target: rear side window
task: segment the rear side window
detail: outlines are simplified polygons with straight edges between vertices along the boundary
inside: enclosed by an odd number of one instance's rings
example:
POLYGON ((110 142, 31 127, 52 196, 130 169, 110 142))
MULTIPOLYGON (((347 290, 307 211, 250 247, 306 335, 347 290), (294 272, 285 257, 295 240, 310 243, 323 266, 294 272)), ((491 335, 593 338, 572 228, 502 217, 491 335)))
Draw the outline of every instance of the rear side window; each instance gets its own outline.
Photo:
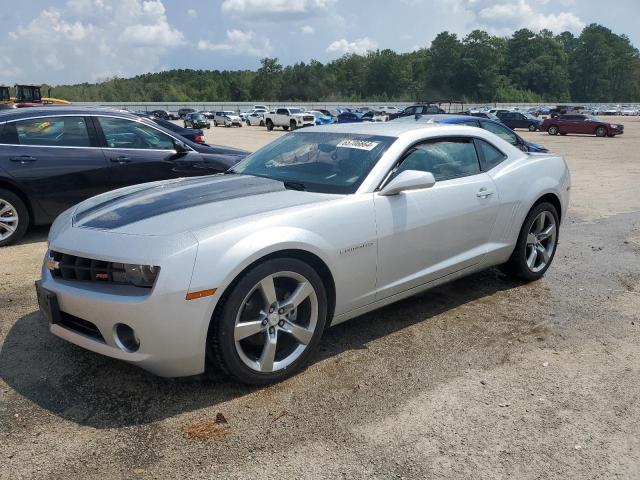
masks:
POLYGON ((490 170, 499 164, 507 158, 505 154, 500 151, 492 145, 485 141, 484 140, 476 139, 476 141, 480 151, 480 158, 483 172, 490 170))
POLYGON ((97 117, 100 125, 103 131, 108 148, 137 149, 170 150, 176 149, 172 137, 156 129, 139 122, 120 118, 104 117, 97 117))
POLYGON ((479 125, 477 121, 471 120, 466 120, 458 123, 458 124, 466 126, 477 127, 479 127, 479 125))
POLYGON ((9 123, 5 124, 0 124, 0 144, 17 144, 18 142, 14 123, 9 123))
POLYGON ((406 170, 414 170, 431 172, 437 181, 450 179, 472 175, 480 173, 480 165, 476 150, 472 139, 448 139, 416 145, 394 172, 393 177, 406 170))
POLYGON ((84 117, 64 116, 59 117, 50 117, 22 120, 13 122, 11 126, 16 129, 14 139, 19 145, 42 146, 73 147, 89 147, 91 143, 84 117))

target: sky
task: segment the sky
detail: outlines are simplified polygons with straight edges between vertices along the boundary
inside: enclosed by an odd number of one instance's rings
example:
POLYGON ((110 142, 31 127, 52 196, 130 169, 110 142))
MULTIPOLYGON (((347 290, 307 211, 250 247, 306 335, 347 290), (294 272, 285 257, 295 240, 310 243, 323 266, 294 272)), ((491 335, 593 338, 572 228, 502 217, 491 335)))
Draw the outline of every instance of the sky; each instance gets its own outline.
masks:
POLYGON ((264 56, 277 57, 283 65, 316 59, 326 63, 347 53, 364 53, 368 50, 389 48, 401 53, 428 46, 435 36, 444 29, 462 36, 477 28, 494 34, 507 36, 520 27, 536 31, 546 28, 556 33, 567 30, 578 34, 584 26, 594 22, 605 25, 616 33, 628 35, 634 45, 640 46, 640 0, 634 0, 530 0, 31 0, 11 3, 11 8, 0 9, 0 84, 31 83, 56 84, 90 82, 176 68, 213 69, 256 69, 264 56))

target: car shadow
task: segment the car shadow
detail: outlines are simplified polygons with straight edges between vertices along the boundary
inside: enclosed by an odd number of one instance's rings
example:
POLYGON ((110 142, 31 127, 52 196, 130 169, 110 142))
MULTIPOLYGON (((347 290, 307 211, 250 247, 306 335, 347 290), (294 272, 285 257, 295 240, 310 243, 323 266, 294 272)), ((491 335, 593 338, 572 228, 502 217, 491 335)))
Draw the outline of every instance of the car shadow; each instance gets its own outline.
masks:
MULTIPOLYGON (((158 377, 131 365, 87 351, 51 335, 40 313, 36 311, 19 319, 8 332, 0 351, 0 377, 19 394, 52 413, 79 424, 96 428, 113 428, 145 424, 214 405, 249 394, 260 389, 242 385, 213 374, 177 379, 169 379, 158 377)), ((349 350, 366 348, 367 343, 420 322, 429 321, 432 317, 477 299, 522 285, 491 269, 436 288, 328 329, 313 362, 318 362, 349 350)))
POLYGON ((46 242, 48 235, 50 226, 40 226, 30 227, 23 238, 17 241, 15 245, 25 245, 42 242, 46 242))

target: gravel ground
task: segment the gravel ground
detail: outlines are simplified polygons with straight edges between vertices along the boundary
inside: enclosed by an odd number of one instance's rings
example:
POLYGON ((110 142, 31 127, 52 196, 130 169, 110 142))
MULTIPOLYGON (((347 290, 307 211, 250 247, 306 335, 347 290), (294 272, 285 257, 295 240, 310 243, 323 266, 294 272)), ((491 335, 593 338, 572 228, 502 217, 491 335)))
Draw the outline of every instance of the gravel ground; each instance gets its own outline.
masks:
MULTIPOLYGON (((0 479, 209 478, 639 478, 640 472, 640 179, 640 118, 623 118, 627 133, 617 139, 523 133, 525 137, 545 145, 566 158, 573 172, 572 206, 563 226, 556 260, 544 280, 525 285, 513 283, 491 270, 449 284, 330 329, 314 362, 301 374, 271 387, 252 389, 217 378, 161 379, 125 364, 83 350, 50 335, 37 309, 33 286, 45 248, 46 229, 35 229, 21 244, 0 250, 0 479)), ((254 149, 281 134, 256 127, 216 128, 206 132, 209 142, 254 149)))

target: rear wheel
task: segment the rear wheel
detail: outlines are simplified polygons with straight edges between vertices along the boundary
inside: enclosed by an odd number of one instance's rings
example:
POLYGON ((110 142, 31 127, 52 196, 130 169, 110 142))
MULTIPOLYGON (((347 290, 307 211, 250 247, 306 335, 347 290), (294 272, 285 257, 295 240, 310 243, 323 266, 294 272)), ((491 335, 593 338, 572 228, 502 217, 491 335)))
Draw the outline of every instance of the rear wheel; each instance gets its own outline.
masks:
POLYGON ((599 137, 604 137, 607 135, 607 131, 605 127, 599 126, 601 127, 596 128, 595 133, 596 136, 599 137))
POLYGON ((534 132, 536 131, 538 127, 536 125, 532 124, 531 123, 528 127, 528 129, 530 132, 534 132))
POLYGON ((556 250, 559 231, 558 213, 551 203, 545 202, 537 205, 529 212, 521 229, 516 246, 509 260, 500 268, 508 275, 529 281, 540 279, 552 263, 556 250))
POLYGON ((258 385, 280 381, 301 369, 315 351, 325 326, 327 313, 327 299, 323 283, 315 270, 301 260, 290 258, 276 258, 257 265, 239 279, 229 294, 225 294, 213 317, 208 340, 208 363, 221 369, 243 383, 258 385))
POLYGON ((557 135, 559 132, 559 130, 557 126, 553 125, 548 128, 548 134, 551 135, 557 135))
POLYGON ((214 120, 214 127, 217 127, 218 125, 217 121, 214 120))
POLYGON ((0 247, 12 244, 24 236, 30 222, 28 209, 22 200, 12 192, 4 189, 0 189, 0 247))

